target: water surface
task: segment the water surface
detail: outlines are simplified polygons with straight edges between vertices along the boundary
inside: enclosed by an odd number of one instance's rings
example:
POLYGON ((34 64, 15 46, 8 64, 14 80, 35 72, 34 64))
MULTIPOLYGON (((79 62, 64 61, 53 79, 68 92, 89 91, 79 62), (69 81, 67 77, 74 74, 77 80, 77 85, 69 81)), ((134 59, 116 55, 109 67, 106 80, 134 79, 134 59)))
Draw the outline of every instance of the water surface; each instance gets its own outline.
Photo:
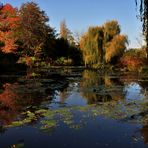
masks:
POLYGON ((10 75, 11 74, 1 74, 0 77, 0 141, 0 147, 31 147, 50 147, 54 148, 61 147, 61 148, 90 147, 96 148, 101 147, 132 147, 136 148, 143 147, 148 147, 148 104, 147 99, 148 81, 148 77, 143 74, 117 73, 113 72, 107 73, 103 73, 98 71, 76 68, 54 68, 50 69, 38 69, 27 71, 27 73, 22 73, 10 75))

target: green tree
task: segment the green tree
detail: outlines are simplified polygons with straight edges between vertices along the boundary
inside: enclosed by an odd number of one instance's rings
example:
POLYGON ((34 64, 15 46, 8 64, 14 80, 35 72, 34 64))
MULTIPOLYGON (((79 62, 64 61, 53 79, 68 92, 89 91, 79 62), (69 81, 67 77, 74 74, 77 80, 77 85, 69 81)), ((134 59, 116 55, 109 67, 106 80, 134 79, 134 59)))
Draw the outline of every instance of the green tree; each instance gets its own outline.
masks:
POLYGON ((83 59, 85 63, 85 67, 87 65, 91 65, 98 64, 102 63, 103 57, 103 29, 104 28, 96 26, 98 27, 89 27, 88 32, 84 34, 81 38, 80 43, 80 47, 82 51, 83 55, 83 59))
POLYGON ((47 37, 45 43, 44 41, 43 51, 42 49, 43 53, 42 55, 46 60, 50 59, 48 60, 55 60, 57 56, 57 50, 56 52, 57 48, 56 50, 57 38, 56 40, 57 35, 56 31, 52 28, 48 28, 50 29, 47 37))
POLYGON ((126 36, 122 35, 120 35, 120 27, 117 21, 113 20, 114 21, 109 21, 104 24, 103 26, 91 27, 88 30, 81 38, 80 43, 80 47, 82 51, 83 55, 83 59, 85 63, 85 65, 96 66, 101 64, 108 63, 114 63, 111 61, 117 61, 117 60, 122 54, 126 48, 127 38, 126 36))
POLYGON ((68 60, 71 60, 74 65, 80 65, 82 62, 82 57, 81 52, 78 45, 77 44, 73 36, 73 34, 68 28, 66 24, 65 20, 61 22, 60 27, 60 38, 57 39, 56 49, 58 50, 56 50, 57 56, 58 58, 63 57, 68 60))
POLYGON ((19 41, 21 42, 23 49, 24 54, 27 55, 31 56, 35 55, 35 56, 39 53, 40 53, 46 41, 46 40, 52 32, 53 31, 50 26, 46 24, 49 20, 44 11, 40 10, 40 9, 36 3, 32 2, 28 2, 23 4, 22 5, 19 11, 20 17, 20 21, 19 26, 17 30, 17 36, 19 37, 19 41))

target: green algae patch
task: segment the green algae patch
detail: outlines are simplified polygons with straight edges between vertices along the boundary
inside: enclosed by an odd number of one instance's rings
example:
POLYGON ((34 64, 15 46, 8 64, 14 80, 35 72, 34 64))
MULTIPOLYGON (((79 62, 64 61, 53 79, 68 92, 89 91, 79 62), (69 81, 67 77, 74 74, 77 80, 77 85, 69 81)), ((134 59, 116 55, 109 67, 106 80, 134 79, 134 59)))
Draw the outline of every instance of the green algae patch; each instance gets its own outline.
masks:
POLYGON ((21 119, 17 121, 13 121, 11 124, 6 126, 7 127, 13 127, 22 126, 28 123, 28 124, 32 122, 33 120, 37 120, 36 116, 33 112, 27 111, 26 112, 22 112, 22 114, 24 117, 25 118, 21 120, 21 119))
POLYGON ((5 127, 15 127, 27 125, 33 123, 33 121, 37 121, 39 124, 38 128, 42 130, 43 131, 50 131, 55 128, 62 123, 63 124, 68 127, 71 128, 75 129, 79 129, 85 126, 90 121, 93 119, 96 119, 100 117, 108 118, 118 120, 125 122, 128 122, 141 123, 145 125, 148 123, 148 109, 147 105, 148 103, 147 101, 143 102, 144 101, 131 102, 127 102, 123 101, 121 102, 114 101, 110 102, 106 102, 101 104, 95 104, 91 105, 83 106, 65 107, 51 110, 52 109, 41 109, 43 108, 34 111, 34 112, 29 111, 23 112, 20 114, 23 116, 9 125, 5 127))

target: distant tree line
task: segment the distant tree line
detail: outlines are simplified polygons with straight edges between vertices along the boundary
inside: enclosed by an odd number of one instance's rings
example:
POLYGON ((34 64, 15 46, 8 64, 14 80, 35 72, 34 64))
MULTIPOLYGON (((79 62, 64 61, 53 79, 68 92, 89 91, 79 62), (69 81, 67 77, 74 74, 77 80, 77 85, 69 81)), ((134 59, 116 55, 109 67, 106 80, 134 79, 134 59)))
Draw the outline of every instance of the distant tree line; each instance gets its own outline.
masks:
MULTIPOLYGON (((88 67, 101 68, 107 65, 116 66, 127 66, 129 63, 125 61, 127 61, 130 54, 127 54, 126 46, 128 43, 128 39, 126 35, 122 35, 120 26, 116 20, 107 21, 107 22, 100 26, 90 26, 86 32, 81 36, 76 39, 72 32, 68 28, 65 20, 61 22, 60 27, 60 33, 58 34, 54 28, 49 25, 49 19, 45 12, 34 2, 28 2, 23 4, 19 9, 11 6, 10 4, 0 5, 0 57, 5 57, 0 60, 0 65, 4 65, 9 63, 7 60, 11 58, 6 59, 7 55, 14 57, 14 62, 20 63, 24 63, 29 66, 56 65, 84 65, 88 67)), ((141 1, 140 12, 143 23, 143 30, 147 40, 147 12, 147 5, 145 0, 141 1)), ((138 57, 133 59, 133 62, 139 60, 140 65, 146 61, 142 59, 142 63, 138 57)), ((147 55, 148 51, 147 49, 143 55, 147 55)), ((138 55, 135 53, 134 57, 138 55)), ((12 65, 12 59, 10 65, 12 65)))
POLYGON ((37 59, 38 58, 44 60, 50 60, 48 61, 53 62, 56 64, 63 64, 64 60, 67 65, 69 60, 71 62, 68 64, 79 65, 82 63, 81 53, 78 45, 75 44, 74 38, 72 34, 66 26, 66 23, 64 22, 61 23, 61 27, 60 36, 56 33, 55 29, 51 27, 48 23, 49 19, 45 12, 41 10, 37 4, 33 2, 29 2, 22 4, 22 5, 19 10, 17 8, 13 8, 10 4, 2 5, 1 4, 0 13, 0 51, 4 53, 13 53, 18 55, 23 58, 30 59, 26 57, 33 57, 37 59))

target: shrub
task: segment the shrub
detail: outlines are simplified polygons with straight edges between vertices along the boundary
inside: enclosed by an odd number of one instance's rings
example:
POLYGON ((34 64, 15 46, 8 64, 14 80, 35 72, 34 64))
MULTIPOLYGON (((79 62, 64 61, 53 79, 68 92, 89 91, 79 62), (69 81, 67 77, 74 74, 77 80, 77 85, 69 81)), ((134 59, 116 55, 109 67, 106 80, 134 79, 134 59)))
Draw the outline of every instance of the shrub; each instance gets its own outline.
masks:
POLYGON ((141 69, 141 68, 144 64, 144 59, 141 58, 137 56, 131 56, 125 55, 127 56, 123 56, 120 61, 121 61, 121 63, 123 67, 128 67, 126 68, 130 71, 137 71, 141 69))

